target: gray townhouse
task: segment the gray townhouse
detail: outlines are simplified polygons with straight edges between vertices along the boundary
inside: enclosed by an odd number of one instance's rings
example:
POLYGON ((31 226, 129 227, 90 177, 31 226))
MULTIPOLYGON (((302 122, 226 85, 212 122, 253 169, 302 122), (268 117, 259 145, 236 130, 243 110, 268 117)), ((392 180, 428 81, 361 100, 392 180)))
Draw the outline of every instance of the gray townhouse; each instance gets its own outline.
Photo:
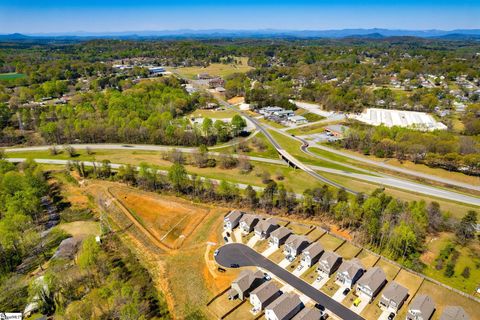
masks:
POLYGON ((358 281, 365 271, 365 268, 359 259, 355 258, 354 259, 348 260, 343 261, 339 268, 336 276, 336 280, 340 285, 352 288, 354 284, 358 281))
POLYGON ((267 306, 271 304, 275 299, 279 297, 282 293, 279 289, 275 284, 275 283, 271 281, 267 281, 252 291, 250 293, 250 302, 252 305, 255 312, 262 310, 267 306))
POLYGON ((233 229, 239 225, 240 220, 244 214, 245 213, 239 210, 231 210, 224 218, 224 230, 227 231, 232 231, 233 229))
POLYGON ((310 245, 310 242, 308 238, 304 236, 292 234, 286 241, 285 243, 284 252, 286 257, 293 257, 293 258, 299 255, 304 249, 310 245))
POLYGON ((329 277, 337 270, 340 265, 342 261, 342 257, 335 253, 331 251, 325 251, 321 257, 320 258, 318 262, 317 272, 322 276, 326 276, 329 277))
POLYGON ((243 270, 240 274, 231 284, 231 288, 228 294, 229 299, 234 299, 239 298, 237 299, 243 300, 249 296, 250 292, 262 284, 264 280, 264 276, 262 272, 258 271, 254 272, 250 270, 243 270))
POLYGON ((260 220, 254 228, 255 235, 261 240, 269 238, 271 233, 275 230, 279 228, 278 221, 273 218, 269 218, 264 220, 260 220))
POLYGON ((290 229, 284 227, 280 227, 272 232, 271 232, 269 241, 270 245, 277 247, 277 248, 284 244, 285 242, 292 233, 290 229))
POLYGON ((385 273, 381 268, 377 267, 373 267, 366 272, 358 281, 356 290, 357 294, 366 297, 371 301, 373 300, 387 282, 385 273))
POLYGON ((435 310, 435 306, 434 302, 430 296, 426 295, 417 295, 412 301, 409 306, 408 312, 407 313, 406 320, 426 320, 430 319, 433 314, 435 310))
POLYGON ((247 234, 248 234, 253 231, 255 226, 256 226, 260 219, 258 216, 250 214, 244 214, 241 218, 239 222, 239 226, 242 231, 242 233, 247 234))
POLYGON ((458 306, 447 306, 444 310, 439 320, 468 320, 470 319, 468 315, 462 307, 458 306))
POLYGON ((316 263, 317 263, 324 251, 324 250, 323 246, 319 243, 315 242, 311 244, 304 250, 303 251, 302 255, 301 264, 305 267, 309 268, 312 266, 316 263))
POLYGON ((318 309, 314 308, 304 308, 296 315, 291 319, 294 320, 321 320, 323 315, 323 312, 318 309))
POLYGON ((285 293, 282 295, 265 308, 265 318, 268 320, 289 320, 302 309, 304 308, 304 306, 298 295, 293 293, 285 293))
POLYGON ((379 306, 384 309, 388 309, 392 310, 396 312, 400 309, 408 297, 408 289, 393 281, 394 282, 390 282, 382 292, 381 298, 379 302, 379 306))

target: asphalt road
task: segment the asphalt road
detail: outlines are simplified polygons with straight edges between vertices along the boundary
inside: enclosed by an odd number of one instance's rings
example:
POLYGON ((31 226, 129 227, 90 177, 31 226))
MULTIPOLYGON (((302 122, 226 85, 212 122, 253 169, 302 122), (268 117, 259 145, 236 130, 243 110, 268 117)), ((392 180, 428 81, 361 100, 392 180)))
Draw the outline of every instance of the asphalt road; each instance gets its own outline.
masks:
POLYGON ((337 302, 301 279, 295 276, 288 271, 282 268, 277 264, 266 258, 249 247, 243 244, 237 243, 230 243, 221 247, 218 254, 215 258, 216 262, 221 266, 229 268, 231 264, 238 264, 240 267, 251 266, 259 267, 267 270, 279 278, 327 309, 342 319, 351 320, 363 320, 363 318, 352 311, 348 308, 337 302))

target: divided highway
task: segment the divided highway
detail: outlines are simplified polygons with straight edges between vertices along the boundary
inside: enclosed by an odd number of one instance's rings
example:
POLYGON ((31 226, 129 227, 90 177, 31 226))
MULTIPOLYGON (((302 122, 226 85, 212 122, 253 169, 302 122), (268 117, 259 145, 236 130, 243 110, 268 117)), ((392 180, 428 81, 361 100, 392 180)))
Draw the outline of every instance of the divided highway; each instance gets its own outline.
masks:
POLYGON ((310 298, 320 305, 324 307, 342 319, 355 320, 363 320, 363 318, 351 310, 340 303, 334 300, 319 290, 316 289, 309 284, 260 254, 251 248, 244 244, 236 243, 231 243, 223 246, 219 249, 219 252, 215 258, 216 262, 220 265, 228 268, 233 264, 237 264, 241 267, 252 266, 259 267, 267 270, 297 290, 310 298))

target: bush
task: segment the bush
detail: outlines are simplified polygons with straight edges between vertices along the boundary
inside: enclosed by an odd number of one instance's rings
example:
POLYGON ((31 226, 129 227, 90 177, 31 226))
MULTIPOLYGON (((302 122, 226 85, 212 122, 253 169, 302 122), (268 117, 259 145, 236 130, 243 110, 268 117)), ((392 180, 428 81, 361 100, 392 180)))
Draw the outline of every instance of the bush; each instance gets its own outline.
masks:
POLYGON ((470 269, 469 267, 465 267, 462 272, 461 274, 464 278, 468 279, 470 276, 470 269))
POLYGON ((453 276, 454 274, 454 269, 455 265, 453 263, 449 262, 446 267, 444 274, 445 276, 449 278, 453 276))

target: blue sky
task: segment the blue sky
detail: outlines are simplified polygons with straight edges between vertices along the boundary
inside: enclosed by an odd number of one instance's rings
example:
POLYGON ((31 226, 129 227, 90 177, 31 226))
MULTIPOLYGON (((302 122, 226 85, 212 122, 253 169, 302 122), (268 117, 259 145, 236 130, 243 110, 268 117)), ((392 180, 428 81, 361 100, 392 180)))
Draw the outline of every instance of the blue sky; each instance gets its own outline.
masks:
POLYGON ((455 1, 439 0, 414 1, 410 0, 397 1, 359 0, 318 1, 252 0, 237 1, 185 0, 180 1, 146 0, 105 0, 101 1, 85 0, 0 0, 0 34, 17 32, 26 33, 63 33, 83 31, 90 32, 109 32, 155 30, 198 29, 267 29, 318 30, 352 28, 427 29, 480 29, 480 0, 459 0, 455 1))

